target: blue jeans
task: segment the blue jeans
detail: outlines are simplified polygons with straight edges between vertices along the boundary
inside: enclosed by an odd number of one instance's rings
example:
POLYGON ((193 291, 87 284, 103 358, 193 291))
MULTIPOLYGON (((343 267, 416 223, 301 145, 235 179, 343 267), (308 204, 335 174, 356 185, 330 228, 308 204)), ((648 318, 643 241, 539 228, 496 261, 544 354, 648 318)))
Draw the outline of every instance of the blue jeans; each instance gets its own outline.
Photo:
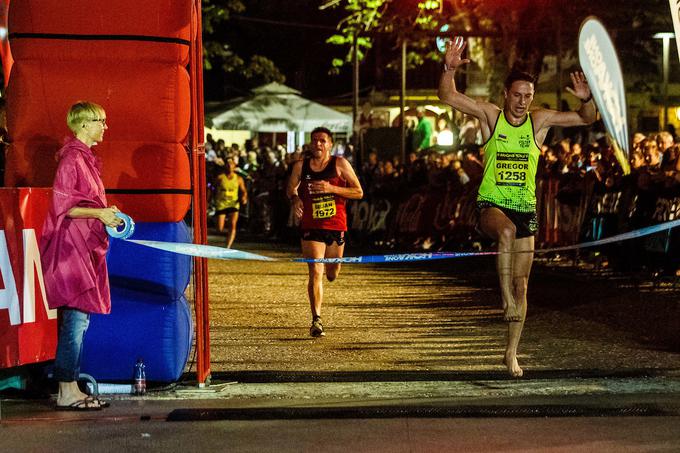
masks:
POLYGON ((59 382, 68 382, 77 381, 79 377, 84 335, 88 327, 90 318, 89 314, 76 309, 63 307, 58 309, 58 341, 54 366, 53 379, 59 382))

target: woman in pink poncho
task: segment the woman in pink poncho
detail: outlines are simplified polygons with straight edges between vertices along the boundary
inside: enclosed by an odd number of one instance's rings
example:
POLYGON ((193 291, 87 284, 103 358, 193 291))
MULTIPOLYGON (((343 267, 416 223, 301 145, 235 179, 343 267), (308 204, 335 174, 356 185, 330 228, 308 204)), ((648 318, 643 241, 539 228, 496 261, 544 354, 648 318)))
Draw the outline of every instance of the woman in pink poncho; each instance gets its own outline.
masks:
POLYGON ((121 225, 122 220, 115 215, 118 210, 115 206, 107 207, 104 187, 101 178, 101 163, 90 147, 102 141, 107 128, 105 113, 101 106, 88 102, 78 102, 71 107, 67 116, 67 123, 75 137, 68 140, 57 154, 59 162, 53 185, 52 202, 44 226, 40 246, 46 292, 49 306, 58 310, 58 341, 53 376, 59 384, 56 410, 99 410, 109 404, 81 392, 77 384, 79 376, 84 333, 88 328, 90 313, 108 314, 110 310, 110 294, 105 257, 108 247, 108 238, 105 227, 121 225))

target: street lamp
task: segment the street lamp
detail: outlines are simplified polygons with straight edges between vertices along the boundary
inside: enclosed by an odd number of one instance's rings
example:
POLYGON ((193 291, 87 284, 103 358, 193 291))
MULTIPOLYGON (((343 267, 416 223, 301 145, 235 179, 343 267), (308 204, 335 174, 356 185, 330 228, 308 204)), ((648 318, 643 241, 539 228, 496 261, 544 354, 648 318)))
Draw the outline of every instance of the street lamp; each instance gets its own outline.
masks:
POLYGON ((662 129, 663 131, 668 123, 668 87, 669 65, 669 53, 670 39, 674 38, 676 34, 669 32, 663 32, 654 34, 653 39, 661 39, 663 46, 663 78, 664 88, 663 99, 664 111, 662 129))

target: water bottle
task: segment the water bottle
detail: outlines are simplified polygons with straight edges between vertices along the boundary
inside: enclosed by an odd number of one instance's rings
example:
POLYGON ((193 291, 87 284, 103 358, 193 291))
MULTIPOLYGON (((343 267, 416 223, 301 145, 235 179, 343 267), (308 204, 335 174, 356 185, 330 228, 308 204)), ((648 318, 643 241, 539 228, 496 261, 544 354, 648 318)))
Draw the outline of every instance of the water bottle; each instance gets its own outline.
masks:
POLYGON ((146 383, 145 366, 142 359, 140 357, 135 364, 134 373, 134 395, 144 395, 146 392, 146 383))

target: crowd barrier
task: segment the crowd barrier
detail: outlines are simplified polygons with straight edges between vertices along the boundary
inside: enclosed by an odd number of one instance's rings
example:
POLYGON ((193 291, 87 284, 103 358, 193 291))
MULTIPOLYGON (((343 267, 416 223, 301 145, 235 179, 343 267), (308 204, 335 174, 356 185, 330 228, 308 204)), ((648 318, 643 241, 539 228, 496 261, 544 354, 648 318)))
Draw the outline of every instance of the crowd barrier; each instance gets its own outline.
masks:
MULTIPOLYGON (((558 178, 545 178, 537 183, 537 205, 539 228, 536 239, 537 245, 543 248, 568 245, 597 240, 639 228, 680 218, 680 185, 666 186, 662 183, 654 184, 642 190, 634 184, 632 179, 625 178, 619 186, 610 187, 584 179, 568 194, 558 178)), ((385 245, 401 251, 423 249, 452 251, 472 249, 474 243, 483 239, 477 230, 478 214, 476 210, 477 186, 468 184, 454 189, 425 186, 408 193, 398 192, 389 196, 377 195, 348 203, 348 226, 353 240, 368 245, 385 245)), ((639 270, 643 268, 658 270, 674 271, 680 268, 680 231, 671 230, 635 240, 630 244, 607 246, 597 251, 607 257, 614 270, 639 270)))

